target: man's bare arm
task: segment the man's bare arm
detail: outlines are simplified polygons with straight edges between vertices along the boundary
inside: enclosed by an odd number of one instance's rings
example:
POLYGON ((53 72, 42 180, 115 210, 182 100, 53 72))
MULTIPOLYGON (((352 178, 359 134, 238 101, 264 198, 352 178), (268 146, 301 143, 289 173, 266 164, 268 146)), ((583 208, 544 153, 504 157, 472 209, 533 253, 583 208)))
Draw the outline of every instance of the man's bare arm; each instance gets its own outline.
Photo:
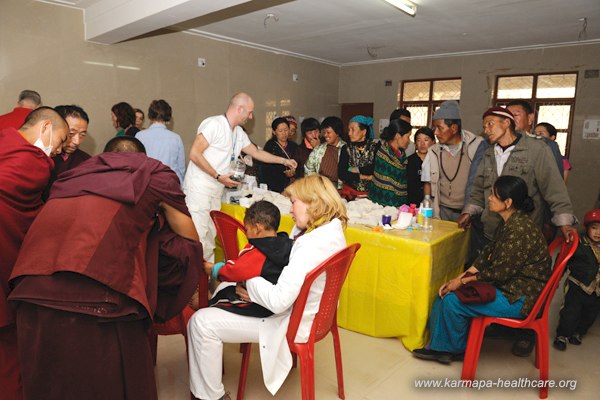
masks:
POLYGON ((164 202, 160 205, 163 210, 168 223, 171 229, 177 234, 188 239, 195 241, 199 241, 199 237, 194 225, 192 219, 188 216, 175 208, 164 202))
POLYGON ((201 132, 196 136, 190 151, 190 160, 203 171, 226 186, 230 187, 239 185, 240 183, 230 179, 232 173, 221 175, 213 168, 203 155, 204 151, 209 147, 209 143, 201 132))
POLYGON ((263 162, 274 164, 282 164, 288 167, 294 169, 297 167, 297 163, 295 160, 273 155, 273 154, 257 148, 254 144, 250 144, 242 149, 245 153, 249 155, 253 158, 263 162))

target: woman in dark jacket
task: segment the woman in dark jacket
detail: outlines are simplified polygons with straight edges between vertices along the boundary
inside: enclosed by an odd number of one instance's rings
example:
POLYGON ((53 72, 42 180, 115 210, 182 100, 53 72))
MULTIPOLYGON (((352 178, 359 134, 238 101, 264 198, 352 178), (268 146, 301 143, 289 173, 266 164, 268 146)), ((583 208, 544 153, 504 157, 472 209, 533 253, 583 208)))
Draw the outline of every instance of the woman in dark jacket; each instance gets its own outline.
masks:
POLYGON ((448 363, 465 351, 471 318, 484 315, 488 316, 514 318, 523 318, 527 316, 545 285, 551 274, 551 259, 546 246, 546 242, 540 230, 527 214, 533 210, 533 200, 528 195, 528 189, 524 180, 517 176, 499 176, 488 199, 490 210, 498 214, 504 222, 496 239, 485 247, 482 253, 468 270, 441 286, 429 318, 429 327, 431 334, 431 340, 428 347, 412 351, 416 358, 448 363), (496 288, 496 299, 486 304, 465 304, 459 300, 454 291, 463 285, 474 280, 490 283, 496 288))
POLYGON ((408 157, 407 162, 407 191, 408 195, 407 200, 407 204, 415 204, 418 206, 423 201, 424 195, 424 182, 421 181, 421 171, 422 163, 427 153, 428 148, 435 143, 435 138, 433 130, 427 127, 424 127, 417 130, 415 137, 416 152, 408 157))
MULTIPOLYGON (((288 140, 289 132, 289 123, 285 117, 280 117, 273 120, 272 125, 272 137, 265 145, 264 150, 270 153, 284 158, 291 159, 296 152, 297 144, 288 140)), ((280 164, 271 164, 265 163, 262 167, 262 182, 268 185, 269 190, 280 193, 290 184, 295 176, 295 170, 280 164)))

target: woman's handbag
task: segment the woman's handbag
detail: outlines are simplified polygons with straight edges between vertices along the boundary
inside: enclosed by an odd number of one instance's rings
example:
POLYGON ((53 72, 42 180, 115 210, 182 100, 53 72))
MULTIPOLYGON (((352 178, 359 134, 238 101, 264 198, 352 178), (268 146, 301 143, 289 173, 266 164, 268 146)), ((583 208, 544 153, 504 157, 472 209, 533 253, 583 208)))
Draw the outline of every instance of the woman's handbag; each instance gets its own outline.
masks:
POLYGON ((482 281, 474 280, 463 285, 454 291, 455 294, 462 303, 467 304, 485 304, 494 301, 496 297, 496 288, 491 284, 482 281))

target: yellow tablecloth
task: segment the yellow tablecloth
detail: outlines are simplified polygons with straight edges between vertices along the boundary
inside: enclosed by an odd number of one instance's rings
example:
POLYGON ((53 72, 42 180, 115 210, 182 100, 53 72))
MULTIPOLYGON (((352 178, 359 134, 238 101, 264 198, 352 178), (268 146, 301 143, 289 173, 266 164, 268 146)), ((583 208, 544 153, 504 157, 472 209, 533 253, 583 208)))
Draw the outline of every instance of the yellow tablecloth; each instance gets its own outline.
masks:
MULTIPOLYGON (((457 227, 456 223, 433 220, 433 232, 427 233, 420 231, 395 230, 383 232, 374 232, 368 227, 360 225, 352 225, 347 228, 345 235, 348 243, 361 243, 362 247, 357 254, 341 293, 338 311, 338 326, 375 337, 399 337, 409 350, 425 346, 427 340, 426 323, 434 299, 441 284, 462 271, 468 245, 468 234, 457 227)), ((229 204, 223 204, 221 210, 243 221, 245 208, 229 204)), ((290 232, 294 222, 289 215, 282 215, 280 230, 290 232)))

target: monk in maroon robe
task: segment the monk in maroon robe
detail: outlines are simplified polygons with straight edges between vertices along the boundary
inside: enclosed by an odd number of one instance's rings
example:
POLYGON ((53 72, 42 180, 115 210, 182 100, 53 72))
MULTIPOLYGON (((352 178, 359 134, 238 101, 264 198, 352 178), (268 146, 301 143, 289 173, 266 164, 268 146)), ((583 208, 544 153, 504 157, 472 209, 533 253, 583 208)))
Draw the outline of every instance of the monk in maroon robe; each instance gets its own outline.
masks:
POLYGON ((40 147, 44 147, 51 156, 61 149, 62 144, 67 136, 67 123, 55 112, 49 108, 41 108, 31 113, 19 131, 13 128, 0 129, 0 285, 0 390, 2 399, 21 399, 22 395, 18 358, 16 329, 13 311, 8 307, 7 298, 9 291, 8 282, 23 239, 29 227, 42 207, 42 192, 47 184, 54 163, 40 147))
POLYGON ((41 106, 41 96, 36 91, 30 90, 23 90, 20 94, 15 108, 10 112, 0 116, 0 130, 11 127, 18 130, 23 124, 26 118, 31 112, 31 111, 41 106))
MULTIPOLYGON (((157 310, 165 311, 161 318, 166 320, 182 309, 191 296, 199 279, 189 279, 189 271, 178 267, 196 261, 198 272, 202 259, 202 248, 187 209, 177 176, 167 167, 142 153, 117 153, 105 152, 64 173, 54 184, 48 201, 30 228, 24 241, 11 278, 14 287, 9 300, 18 304, 16 310, 25 399, 157 399, 151 350, 148 339, 148 328, 157 310), (184 258, 184 264, 168 263, 167 269, 158 267, 157 249, 163 242, 172 244, 173 234, 164 234, 165 220, 180 240, 178 253, 184 258), (176 292, 181 285, 187 286, 184 294, 170 296, 179 299, 179 309, 173 308, 169 311, 160 305, 159 286, 167 287, 167 292, 176 292)), ((139 140, 129 137, 121 137, 111 140, 130 145, 139 140)))

